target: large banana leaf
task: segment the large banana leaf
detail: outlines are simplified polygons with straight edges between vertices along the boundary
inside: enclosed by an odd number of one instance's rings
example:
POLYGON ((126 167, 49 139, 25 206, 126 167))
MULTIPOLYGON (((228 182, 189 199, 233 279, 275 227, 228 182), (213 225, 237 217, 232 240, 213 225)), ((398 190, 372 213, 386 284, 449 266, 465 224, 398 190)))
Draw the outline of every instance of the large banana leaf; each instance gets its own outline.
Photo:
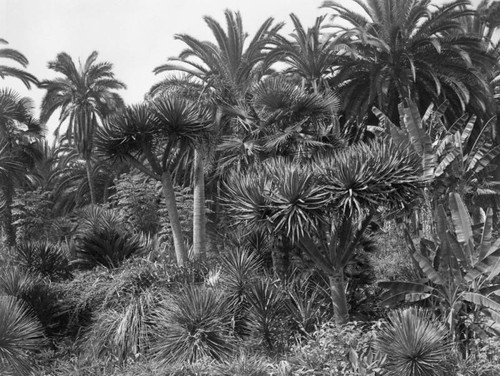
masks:
POLYGON ((498 314, 500 311, 500 303, 497 302, 486 296, 479 293, 470 292, 466 292, 462 294, 462 299, 469 302, 482 307, 490 309, 497 312, 498 314))
MULTIPOLYGON (((471 241, 473 245, 473 234, 471 222, 470 217, 466 208, 463 202, 460 197, 457 193, 450 193, 449 199, 449 203, 451 214, 452 219, 454 226, 455 231, 458 241, 466 247, 470 247, 471 241)), ((469 258, 472 256, 468 254, 469 258)))
POLYGON ((437 271, 433 267, 429 259, 422 255, 420 252, 417 251, 412 254, 412 257, 416 260, 425 276, 434 283, 438 285, 444 285, 445 283, 443 276, 437 271))
POLYGON ((406 129, 409 135, 411 142, 417 153, 422 158, 423 176, 423 180, 433 179, 436 164, 435 157, 433 150, 432 141, 430 137, 422 127, 422 122, 417 105, 412 101, 408 101, 408 107, 406 107, 401 104, 399 106, 400 117, 403 119, 402 124, 406 129))

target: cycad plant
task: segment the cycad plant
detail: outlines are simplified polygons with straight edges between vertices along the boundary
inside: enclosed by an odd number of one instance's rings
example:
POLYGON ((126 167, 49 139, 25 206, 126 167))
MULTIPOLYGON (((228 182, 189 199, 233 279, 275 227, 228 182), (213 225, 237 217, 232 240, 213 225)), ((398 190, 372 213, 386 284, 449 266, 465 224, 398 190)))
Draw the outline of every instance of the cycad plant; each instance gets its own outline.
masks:
POLYGON ((44 341, 44 336, 42 327, 23 302, 12 296, 0 296, 0 373, 3 375, 33 375, 34 373, 32 358, 29 355, 29 351, 39 350, 44 341))
POLYGON ((377 335, 376 346, 381 353, 386 356, 386 361, 383 367, 387 370, 387 376, 441 376, 446 361, 446 357, 451 349, 450 343, 448 341, 446 327, 433 319, 431 314, 423 309, 415 308, 408 308, 394 311, 389 314, 389 321, 380 330, 377 335))
POLYGON ((156 337, 152 346, 152 351, 157 359, 163 364, 179 364, 195 362, 206 357, 218 360, 225 359, 233 352, 233 344, 230 336, 231 326, 231 313, 232 309, 228 304, 227 298, 219 291, 214 289, 192 286, 188 286, 163 307, 159 307, 154 314, 154 325, 152 325, 152 333, 156 337))
POLYGON ((18 264, 27 270, 56 280, 69 278, 71 274, 68 258, 61 246, 47 241, 38 241, 36 242, 24 242, 17 245, 15 249, 15 258, 18 264))

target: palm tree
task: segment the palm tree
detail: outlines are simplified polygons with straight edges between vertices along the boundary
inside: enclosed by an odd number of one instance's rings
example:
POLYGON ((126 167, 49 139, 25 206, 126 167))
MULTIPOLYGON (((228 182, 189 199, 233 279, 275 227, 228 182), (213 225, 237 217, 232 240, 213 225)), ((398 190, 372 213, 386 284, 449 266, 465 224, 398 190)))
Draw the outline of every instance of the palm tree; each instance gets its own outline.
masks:
POLYGON ((93 151, 93 139, 98 125, 112 113, 123 107, 123 100, 115 91, 127 87, 115 78, 112 69, 112 64, 108 62, 96 63, 98 53, 94 51, 78 69, 69 55, 63 52, 57 55, 56 59, 48 64, 49 68, 63 75, 52 80, 45 80, 39 85, 47 91, 42 101, 41 112, 41 122, 45 124, 57 109, 61 111, 59 118, 60 124, 55 133, 58 134, 61 126, 66 120, 68 125, 66 133, 67 138, 75 143, 77 151, 85 161, 90 194, 92 204, 96 203, 95 191, 92 178, 92 165, 91 158, 93 151))
POLYGON ((154 179, 161 182, 166 202, 178 265, 184 265, 187 259, 187 251, 183 240, 182 231, 177 210, 172 174, 172 169, 178 165, 201 136, 208 131, 213 122, 211 110, 181 97, 160 97, 152 102, 130 107, 118 115, 111 118, 105 122, 103 128, 98 130, 96 141, 99 150, 112 159, 120 159, 154 179))
POLYGON ((314 25, 306 31, 298 18, 295 14, 291 14, 290 17, 294 25, 295 31, 291 35, 292 40, 285 38, 280 35, 276 35, 275 47, 270 54, 271 57, 276 56, 276 59, 285 62, 288 66, 284 73, 299 76, 309 88, 312 88, 315 92, 329 89, 327 76, 331 74, 331 70, 341 45, 337 45, 333 35, 322 35, 322 25, 326 16, 322 16, 317 18, 314 25))
POLYGON ((351 0, 351 4, 327 0, 322 6, 335 11, 335 16, 348 23, 349 27, 338 26, 339 38, 351 47, 352 53, 344 53, 338 60, 332 85, 337 86, 344 100, 346 112, 362 120, 374 104, 394 121, 398 121, 397 105, 402 100, 404 105, 410 99, 418 103, 421 110, 426 108, 431 103, 440 104, 445 98, 451 102, 449 115, 456 119, 465 111, 487 120, 492 114, 492 92, 484 72, 490 71, 496 61, 483 49, 482 40, 465 32, 460 19, 473 13, 468 0, 458 0, 434 9, 430 9, 430 0, 392 0, 381 2, 377 0, 351 0), (361 12, 352 11, 352 5, 359 5, 361 12))
MULTIPOLYGON (((38 84, 36 77, 27 72, 22 69, 17 68, 4 65, 0 65, 0 76, 2 79, 9 76, 16 78, 20 80, 25 84, 27 88, 30 88, 31 83, 38 84)), ((16 50, 9 48, 0 48, 0 58, 9 59, 19 64, 25 69, 28 64, 28 59, 22 54, 16 50)), ((9 43, 5 40, 0 38, 0 44, 6 45, 9 43)))
POLYGON ((16 93, 8 89, 0 89, 0 189, 5 202, 3 220, 2 224, 7 236, 7 244, 11 246, 15 245, 16 239, 15 229, 12 222, 12 205, 15 185, 22 186, 30 180, 30 171, 33 167, 37 155, 36 140, 41 134, 42 130, 39 124, 33 117, 33 102, 28 98, 22 98, 16 93))
POLYGON ((181 53, 178 58, 170 58, 166 64, 159 66, 153 70, 156 74, 167 71, 181 71, 198 78, 207 85, 215 89, 218 102, 234 104, 239 100, 243 99, 246 92, 256 80, 266 73, 273 62, 266 59, 272 37, 278 32, 282 24, 273 25, 273 19, 269 18, 265 21, 245 48, 245 44, 248 34, 244 32, 242 20, 240 13, 226 10, 225 15, 227 26, 227 32, 213 17, 205 16, 204 19, 216 39, 216 44, 208 41, 202 41, 186 34, 178 34, 174 37, 184 43, 189 47, 181 53))

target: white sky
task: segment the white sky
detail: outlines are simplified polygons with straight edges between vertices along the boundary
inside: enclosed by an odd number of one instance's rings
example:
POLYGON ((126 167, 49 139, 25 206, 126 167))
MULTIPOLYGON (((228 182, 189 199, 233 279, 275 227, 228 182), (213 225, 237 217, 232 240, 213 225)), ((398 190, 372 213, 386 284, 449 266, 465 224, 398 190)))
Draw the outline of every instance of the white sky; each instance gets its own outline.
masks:
MULTIPOLYGON (((289 13, 296 13, 305 27, 311 26, 316 18, 327 11, 319 8, 323 0, 0 0, 0 37, 8 41, 9 46, 23 53, 30 62, 27 70, 41 80, 54 78, 57 74, 47 68, 47 62, 54 59, 59 52, 66 52, 75 60, 85 60, 94 49, 99 52, 98 61, 108 61, 113 63, 116 77, 127 84, 128 89, 120 91, 127 104, 140 102, 151 86, 162 78, 152 73, 153 68, 166 62, 169 57, 176 56, 184 48, 183 43, 174 40, 174 33, 187 33, 203 40, 211 38, 210 31, 202 19, 203 15, 210 15, 224 25, 223 9, 240 10, 246 31, 252 35, 266 18, 273 17, 278 21, 286 21, 285 34, 291 32, 289 13)), ((15 79, 0 80, 0 86, 11 87, 21 94, 32 97, 38 107, 44 92, 37 89, 27 90, 15 79)))

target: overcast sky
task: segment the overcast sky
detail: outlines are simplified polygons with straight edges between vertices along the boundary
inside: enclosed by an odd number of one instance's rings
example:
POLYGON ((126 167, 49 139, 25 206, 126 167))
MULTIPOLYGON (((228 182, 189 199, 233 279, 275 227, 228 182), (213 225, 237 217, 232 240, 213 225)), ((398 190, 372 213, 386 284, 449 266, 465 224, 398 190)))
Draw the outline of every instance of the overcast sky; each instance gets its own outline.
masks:
MULTIPOLYGON (((161 78, 152 73, 153 68, 166 62, 169 57, 176 56, 183 48, 183 43, 174 40, 174 33, 187 33, 201 39, 211 38, 210 31, 202 19, 203 15, 210 15, 224 25, 223 9, 239 10, 242 15, 244 26, 251 36, 267 17, 274 17, 276 21, 287 21, 286 33, 291 32, 289 13, 296 13, 305 27, 311 26, 316 18, 327 11, 319 8, 323 0, 0 0, 0 37, 8 41, 9 46, 23 53, 31 61, 27 70, 41 80, 54 78, 56 73, 47 69, 47 62, 54 59, 59 52, 67 52, 76 60, 85 60, 94 49, 99 52, 98 61, 108 61, 114 64, 115 76, 127 85, 128 89, 120 92, 128 104, 139 103, 151 86, 161 78)), ((0 80, 0 87, 8 86, 13 88, 23 95, 33 97, 38 107, 43 91, 35 89, 28 91, 17 80, 0 80)))

